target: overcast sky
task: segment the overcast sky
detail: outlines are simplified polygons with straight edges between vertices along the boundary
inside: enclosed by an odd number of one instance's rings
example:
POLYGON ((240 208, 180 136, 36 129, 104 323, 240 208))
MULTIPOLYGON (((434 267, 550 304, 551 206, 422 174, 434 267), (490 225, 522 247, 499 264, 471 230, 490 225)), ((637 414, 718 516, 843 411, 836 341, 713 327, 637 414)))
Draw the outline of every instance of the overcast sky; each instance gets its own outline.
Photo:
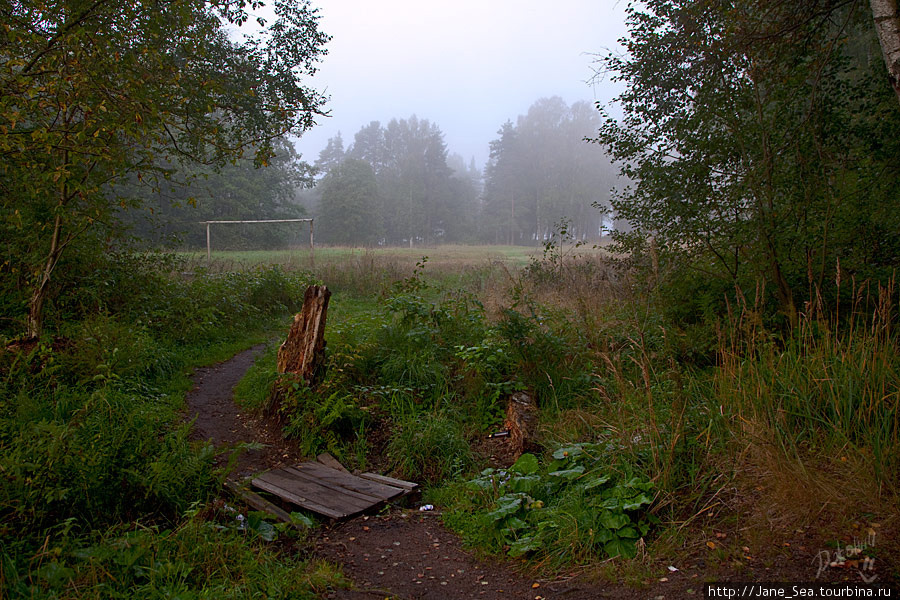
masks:
POLYGON ((309 83, 330 95, 330 117, 318 119, 319 125, 296 142, 305 160, 314 161, 329 139, 341 131, 346 146, 352 143, 355 132, 375 119, 385 124, 393 118, 407 118, 413 114, 437 124, 444 133, 449 151, 461 154, 466 161, 473 157, 480 168, 487 159, 489 142, 507 119, 514 120, 538 98, 559 95, 569 104, 579 100, 607 102, 614 94, 608 82, 589 85, 595 53, 618 47, 617 40, 624 35, 624 0, 463 0, 443 1, 421 0, 313 0, 321 9, 321 29, 333 36, 319 71, 309 83))

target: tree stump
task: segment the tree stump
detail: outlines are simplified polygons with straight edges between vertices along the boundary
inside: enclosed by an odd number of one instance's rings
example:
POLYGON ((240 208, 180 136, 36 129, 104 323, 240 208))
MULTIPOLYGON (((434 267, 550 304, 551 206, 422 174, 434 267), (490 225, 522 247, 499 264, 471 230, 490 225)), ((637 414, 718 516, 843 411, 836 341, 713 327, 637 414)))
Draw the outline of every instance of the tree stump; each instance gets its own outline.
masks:
POLYGON ((296 375, 303 379, 309 386, 313 386, 321 374, 324 361, 324 351, 325 345, 324 334, 328 304, 331 294, 327 286, 313 286, 307 287, 301 312, 295 316, 286 340, 279 348, 277 355, 277 369, 279 373, 296 375))
POLYGON ((531 394, 524 392, 515 392, 509 398, 506 413, 505 427, 510 433, 510 443, 517 457, 534 445, 533 439, 538 419, 538 408, 534 398, 531 394))

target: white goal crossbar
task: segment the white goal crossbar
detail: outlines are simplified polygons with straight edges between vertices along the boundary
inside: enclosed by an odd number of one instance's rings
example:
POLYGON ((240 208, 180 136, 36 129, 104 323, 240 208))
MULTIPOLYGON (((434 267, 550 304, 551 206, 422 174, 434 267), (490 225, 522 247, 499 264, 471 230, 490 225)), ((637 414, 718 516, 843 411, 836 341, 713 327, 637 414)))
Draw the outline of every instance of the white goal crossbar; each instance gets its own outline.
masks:
POLYGON ((207 257, 208 265, 211 261, 211 242, 210 225, 215 224, 239 224, 262 223, 274 223, 305 222, 309 223, 309 249, 311 265, 314 265, 314 219, 310 218, 304 218, 302 219, 283 219, 261 220, 224 220, 204 221, 199 223, 206 225, 207 257))

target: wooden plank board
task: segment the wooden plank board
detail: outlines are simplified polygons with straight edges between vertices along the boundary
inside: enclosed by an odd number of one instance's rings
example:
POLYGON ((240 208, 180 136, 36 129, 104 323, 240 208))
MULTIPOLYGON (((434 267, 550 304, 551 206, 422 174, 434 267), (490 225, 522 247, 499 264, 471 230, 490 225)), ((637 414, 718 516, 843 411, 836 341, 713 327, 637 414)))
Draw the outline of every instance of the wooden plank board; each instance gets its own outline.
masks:
POLYGON ((350 472, 336 459, 329 453, 325 452, 327 453, 322 453, 317 456, 317 462, 334 469, 348 473, 350 472))
POLYGON ((418 488, 418 484, 378 474, 366 472, 359 475, 358 477, 381 483, 386 485, 403 489, 407 493, 418 488))
POLYGON ((305 531, 305 527, 299 524, 284 510, 234 481, 228 480, 223 485, 236 496, 253 508, 266 512, 274 516, 283 522, 289 523, 299 531, 305 531))
POLYGON ((339 519, 348 516, 347 514, 334 509, 311 501, 303 497, 283 489, 277 485, 270 484, 257 478, 253 480, 252 485, 275 495, 296 505, 331 518, 339 519))
POLYGON ((310 480, 300 478, 282 469, 261 474, 254 482, 258 480, 274 485, 320 505, 327 506, 346 514, 351 514, 365 510, 380 500, 371 497, 361 498, 347 494, 340 494, 329 488, 310 480))
POLYGON ((343 489, 349 489, 364 493, 382 500, 389 500, 403 493, 404 489, 394 486, 386 485, 382 482, 377 482, 330 469, 316 463, 303 463, 293 468, 293 470, 343 489))
POLYGON ((368 490, 357 489, 351 486, 352 482, 346 482, 336 483, 331 480, 316 476, 306 470, 302 471, 292 468, 283 468, 284 472, 300 480, 326 488, 339 495, 343 494, 355 498, 359 499, 371 504, 388 500, 396 496, 398 492, 402 492, 402 490, 398 490, 389 497, 368 493, 368 490))
POLYGON ((275 495, 288 502, 334 519, 341 519, 359 514, 405 494, 415 488, 416 484, 370 473, 358 476, 315 462, 305 462, 298 465, 265 472, 252 480, 252 485, 275 495))

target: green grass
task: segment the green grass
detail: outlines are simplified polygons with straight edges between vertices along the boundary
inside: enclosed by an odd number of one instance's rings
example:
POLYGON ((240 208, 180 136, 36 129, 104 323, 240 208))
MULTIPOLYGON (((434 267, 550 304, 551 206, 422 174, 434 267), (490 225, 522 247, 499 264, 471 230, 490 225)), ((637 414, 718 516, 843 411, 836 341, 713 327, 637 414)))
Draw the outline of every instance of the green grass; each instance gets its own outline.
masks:
MULTIPOLYGON (((257 531, 270 531, 259 526, 258 515, 254 515, 256 528, 240 528, 235 513, 227 511, 221 506, 193 508, 172 528, 141 524, 115 526, 86 535, 74 536, 64 525, 47 535, 45 547, 36 554, 14 543, 4 548, 0 587, 8 598, 53 598, 79 600, 115 598, 175 598, 216 599, 261 597, 311 599, 321 597, 327 590, 348 585, 338 570, 322 561, 293 559, 265 540, 257 531)), ((286 528, 281 535, 289 535, 286 528)))
MULTIPOLYGON (((265 548, 258 535, 230 530, 207 504, 216 496, 222 474, 214 468, 212 447, 192 440, 182 412, 191 368, 222 360, 286 327, 291 311, 296 311, 309 278, 271 266, 238 273, 171 276, 172 263, 141 256, 120 255, 101 258, 92 277, 83 281, 79 303, 56 303, 52 317, 58 328, 36 343, 0 348, 0 589, 15 597, 53 598, 160 597, 242 597, 253 595, 316 597, 316 586, 341 582, 330 572, 284 555, 274 546, 265 548)), ((255 518, 256 532, 268 529, 255 518)))
MULTIPOLYGON (((318 246, 313 250, 316 267, 370 260, 378 262, 395 261, 411 267, 423 256, 428 256, 431 263, 440 267, 454 265, 469 266, 480 262, 494 260, 520 267, 528 264, 532 257, 540 256, 542 249, 538 247, 489 245, 444 245, 432 247, 385 247, 365 248, 318 246)), ((211 255, 214 269, 218 265, 292 264, 302 268, 310 268, 309 247, 298 247, 291 250, 267 251, 230 251, 214 250, 211 255)), ((206 251, 180 252, 195 265, 206 264, 206 251)))
MULTIPOLYGON (((588 565, 644 547, 677 550, 653 540, 683 537, 700 509, 719 500, 724 489, 751 490, 760 510, 791 510, 797 522, 826 509, 851 520, 865 510, 889 521, 897 513, 899 376, 894 304, 841 321, 807 320, 793 338, 764 330, 758 318, 683 327, 668 318, 662 299, 646 294, 595 256, 570 257, 559 253, 531 263, 528 248, 444 247, 433 249, 322 250, 315 277, 333 289, 326 330, 326 375, 314 391, 287 381, 280 400, 285 429, 310 457, 326 449, 350 467, 376 470, 424 482, 426 498, 445 506, 448 523, 481 549, 518 555, 554 569, 573 562, 588 565), (513 473, 483 472, 474 441, 502 426, 506 398, 515 389, 534 393, 540 410, 533 462, 513 473)), ((222 359, 254 342, 284 336, 310 277, 304 270, 267 265, 275 253, 241 254, 208 271, 163 266, 141 276, 140 257, 100 271, 98 310, 67 314, 57 339, 46 339, 27 356, 0 355, 0 457, 0 535, 4 543, 0 584, 37 597, 100 597, 109 590, 172 590, 202 598, 227 593, 229 586, 248 595, 311 594, 342 581, 332 571, 282 554, 251 533, 232 531, 218 506, 210 503, 216 483, 208 449, 189 442, 179 415, 189 367, 222 359), (113 550, 137 548, 137 568, 113 550), (158 571, 140 560, 162 556, 158 571), (222 564, 221 555, 241 566, 241 573, 222 564)), ((238 400, 250 411, 264 406, 277 379, 273 344, 238 387, 238 400)))

